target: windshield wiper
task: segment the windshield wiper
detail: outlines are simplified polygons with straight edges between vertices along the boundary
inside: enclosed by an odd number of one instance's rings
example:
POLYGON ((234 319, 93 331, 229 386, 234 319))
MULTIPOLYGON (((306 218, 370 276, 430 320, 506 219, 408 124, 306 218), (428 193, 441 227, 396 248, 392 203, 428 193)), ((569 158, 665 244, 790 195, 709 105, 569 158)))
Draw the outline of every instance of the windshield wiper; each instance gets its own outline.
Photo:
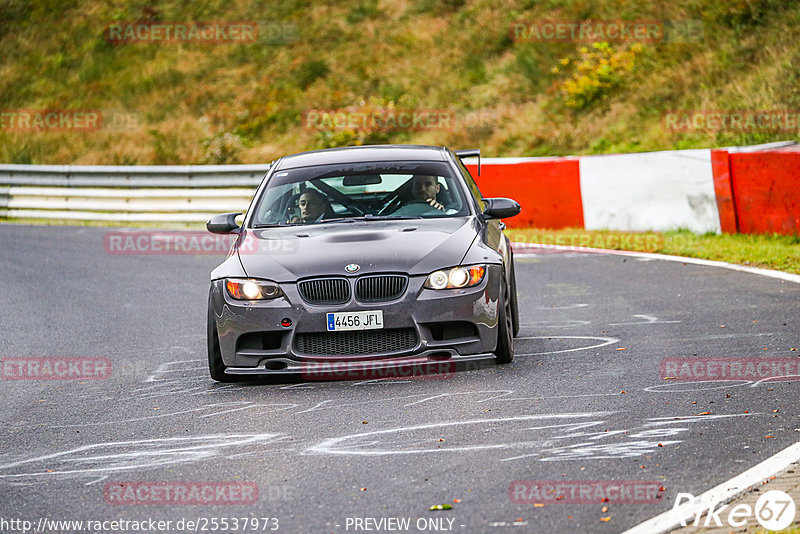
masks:
POLYGON ((373 220, 402 220, 419 219, 424 218, 420 216, 414 216, 392 215, 388 215, 386 216, 374 216, 370 218, 373 220))
POLYGON ((347 217, 345 218, 338 218, 324 219, 315 224, 332 223, 338 223, 342 222, 347 223, 355 222, 358 218, 347 217))
POLYGON ((278 223, 266 223, 256 224, 252 225, 252 228, 257 229, 263 228, 278 227, 282 227, 297 226, 301 223, 289 223, 282 222, 278 223))
POLYGON ((379 216, 371 214, 365 214, 367 215, 353 217, 329 219, 324 219, 319 223, 336 222, 346 222, 348 223, 358 221, 389 220, 418 219, 423 217, 417 216, 403 216, 397 215, 379 216))

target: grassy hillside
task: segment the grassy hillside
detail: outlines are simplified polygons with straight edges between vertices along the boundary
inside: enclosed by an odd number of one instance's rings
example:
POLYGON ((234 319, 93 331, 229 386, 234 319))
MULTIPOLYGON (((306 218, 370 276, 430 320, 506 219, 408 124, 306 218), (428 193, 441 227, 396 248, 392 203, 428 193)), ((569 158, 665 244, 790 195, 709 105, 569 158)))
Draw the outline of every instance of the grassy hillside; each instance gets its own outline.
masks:
POLYGON ((678 0, 671 2, 621 0, 362 0, 325 3, 311 0, 243 1, 138 1, 0 0, 0 110, 82 109, 111 111, 132 120, 116 130, 23 132, 0 128, 0 163, 151 164, 265 162, 278 155, 311 148, 365 143, 408 142, 482 148, 487 156, 556 155, 703 147, 800 138, 797 131, 759 131, 680 132, 666 127, 663 113, 674 110, 800 110, 800 3, 793 0, 678 0), (514 21, 618 20, 688 21, 703 30, 699 38, 630 42, 523 42, 512 38, 509 29, 514 21), (114 21, 254 21, 261 24, 262 35, 256 43, 109 43, 103 32, 114 21), (394 108, 438 110, 457 120, 455 128, 426 130, 355 128, 320 131, 304 126, 308 109, 346 109, 357 111, 394 108))

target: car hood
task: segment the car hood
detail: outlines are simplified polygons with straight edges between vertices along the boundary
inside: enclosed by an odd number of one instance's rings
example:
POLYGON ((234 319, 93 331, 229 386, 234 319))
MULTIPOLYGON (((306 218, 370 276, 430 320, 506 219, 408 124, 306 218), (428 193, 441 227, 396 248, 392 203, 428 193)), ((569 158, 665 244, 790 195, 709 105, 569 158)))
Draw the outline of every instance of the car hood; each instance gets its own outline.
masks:
POLYGON ((247 276, 283 282, 291 282, 303 277, 325 275, 346 275, 345 265, 356 264, 360 267, 356 274, 379 272, 403 272, 412 275, 426 274, 441 268, 458 265, 466 254, 476 237, 478 228, 474 217, 449 218, 390 221, 363 221, 283 228, 245 229, 238 249, 239 257, 247 276))

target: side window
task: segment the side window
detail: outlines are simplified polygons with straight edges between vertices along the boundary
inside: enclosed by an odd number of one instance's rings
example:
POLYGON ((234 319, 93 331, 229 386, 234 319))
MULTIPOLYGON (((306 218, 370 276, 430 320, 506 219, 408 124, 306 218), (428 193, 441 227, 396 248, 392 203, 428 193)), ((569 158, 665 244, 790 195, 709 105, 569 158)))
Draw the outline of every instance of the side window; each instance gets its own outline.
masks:
POLYGON ((481 212, 485 209, 485 204, 482 199, 482 195, 476 183, 468 170, 459 157, 455 156, 454 157, 461 172, 465 179, 469 189, 475 200, 481 212))

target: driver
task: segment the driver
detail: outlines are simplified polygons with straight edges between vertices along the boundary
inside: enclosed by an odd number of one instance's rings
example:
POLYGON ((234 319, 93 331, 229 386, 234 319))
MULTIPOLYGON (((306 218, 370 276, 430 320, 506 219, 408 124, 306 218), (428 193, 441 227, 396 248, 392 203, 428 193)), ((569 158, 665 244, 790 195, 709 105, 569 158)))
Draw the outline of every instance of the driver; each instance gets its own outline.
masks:
POLYGON ((299 222, 308 223, 320 222, 324 218, 334 218, 336 214, 333 210, 329 201, 325 195, 314 189, 309 189, 301 194, 298 200, 298 205, 300 209, 300 217, 289 222, 295 223, 299 222))
POLYGON ((433 176, 419 175, 414 175, 412 179, 411 195, 413 200, 421 201, 429 204, 434 208, 443 211, 445 210, 445 206, 436 200, 438 194, 441 188, 437 177, 433 176))

